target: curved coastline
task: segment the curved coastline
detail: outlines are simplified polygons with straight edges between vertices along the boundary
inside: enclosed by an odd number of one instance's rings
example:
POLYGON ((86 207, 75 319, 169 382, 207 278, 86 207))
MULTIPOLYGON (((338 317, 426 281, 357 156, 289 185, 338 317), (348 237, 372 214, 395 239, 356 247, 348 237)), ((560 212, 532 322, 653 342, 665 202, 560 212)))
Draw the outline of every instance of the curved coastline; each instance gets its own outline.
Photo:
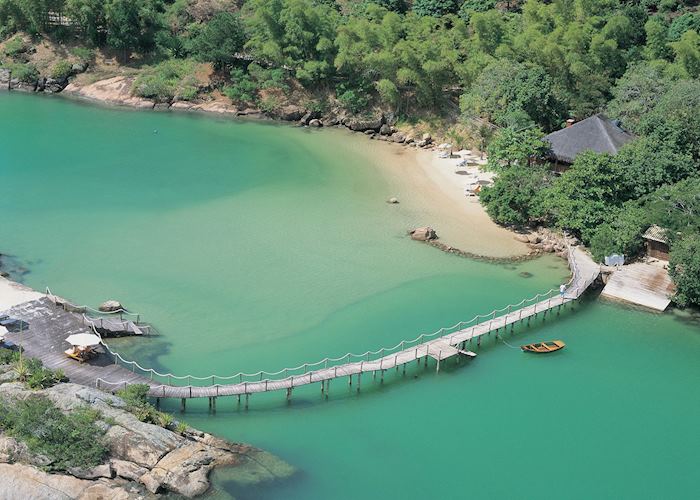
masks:
MULTIPOLYGON (((462 189, 440 171, 447 167, 436 162, 433 143, 420 148, 386 141, 370 140, 365 134, 352 131, 344 125, 338 125, 317 128, 305 126, 309 130, 320 133, 335 133, 345 135, 344 141, 358 153, 364 155, 369 163, 375 166, 388 185, 387 199, 394 196, 398 197, 400 203, 392 208, 411 213, 409 217, 415 227, 429 225, 436 229, 439 239, 431 245, 448 253, 483 261, 499 263, 526 260, 537 257, 540 253, 531 249, 524 243, 515 239, 515 233, 493 222, 478 200, 465 197, 462 189)), ((218 101, 191 106, 171 106, 167 108, 157 108, 152 101, 134 98, 127 93, 100 93, 93 90, 100 85, 99 81, 87 86, 69 85, 64 91, 54 95, 65 99, 94 105, 135 110, 197 114, 205 117, 255 121, 278 125, 301 126, 295 122, 272 118, 256 110, 241 111, 234 107, 218 101)))

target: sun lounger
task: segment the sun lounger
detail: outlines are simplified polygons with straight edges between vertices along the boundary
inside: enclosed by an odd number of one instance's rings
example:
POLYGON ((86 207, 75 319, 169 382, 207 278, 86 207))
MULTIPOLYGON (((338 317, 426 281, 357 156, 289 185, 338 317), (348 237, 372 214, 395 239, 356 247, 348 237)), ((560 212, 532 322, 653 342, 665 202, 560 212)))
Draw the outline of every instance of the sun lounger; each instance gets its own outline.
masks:
POLYGON ((72 347, 63 352, 70 358, 82 363, 93 357, 97 354, 93 349, 89 348, 72 347))

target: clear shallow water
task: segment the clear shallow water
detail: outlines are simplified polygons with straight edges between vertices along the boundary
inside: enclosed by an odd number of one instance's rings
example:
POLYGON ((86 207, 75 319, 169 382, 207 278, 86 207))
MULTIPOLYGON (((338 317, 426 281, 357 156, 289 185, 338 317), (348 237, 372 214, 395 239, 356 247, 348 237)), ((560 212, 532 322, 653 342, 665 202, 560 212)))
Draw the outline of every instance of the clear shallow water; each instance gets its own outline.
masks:
MULTIPOLYGON (((549 257, 518 265, 492 265, 449 256, 406 239, 404 230, 418 222, 416 215, 384 202, 388 191, 376 164, 363 154, 363 139, 332 131, 312 132, 266 124, 233 122, 201 117, 105 109, 33 96, 0 94, 0 251, 17 255, 31 269, 24 282, 90 304, 116 297, 157 325, 162 337, 123 342, 119 348, 141 362, 174 372, 201 375, 276 369, 347 352, 363 352, 454 323, 557 285, 568 274, 561 261, 549 257)), ((321 399, 319 386, 297 390, 289 407, 280 393, 253 397, 248 413, 238 409, 235 400, 219 400, 217 416, 207 415, 206 402, 188 405, 187 422, 231 439, 245 441, 274 452, 299 469, 297 476, 280 484, 246 488, 218 474, 216 497, 257 498, 458 497, 575 498, 691 498, 698 464, 700 401, 700 333, 698 320, 687 314, 654 315, 592 299, 557 318, 517 329, 509 344, 561 337, 568 349, 545 358, 525 355, 502 344, 487 343, 470 366, 451 366, 435 376, 432 366, 388 376, 383 386, 365 379, 360 397, 342 381, 332 382, 330 399, 321 399)))

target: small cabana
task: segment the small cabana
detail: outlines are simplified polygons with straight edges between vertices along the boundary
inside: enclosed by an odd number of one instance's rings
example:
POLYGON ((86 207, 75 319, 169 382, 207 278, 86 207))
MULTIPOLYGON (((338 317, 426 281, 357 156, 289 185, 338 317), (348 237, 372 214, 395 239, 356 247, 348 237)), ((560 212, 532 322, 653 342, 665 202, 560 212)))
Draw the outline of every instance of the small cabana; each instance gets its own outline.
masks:
POLYGON ((645 240, 646 252, 648 256, 654 258, 665 261, 669 260, 670 251, 669 246, 668 239, 666 235, 666 230, 657 225, 651 225, 643 235, 643 239, 645 240))

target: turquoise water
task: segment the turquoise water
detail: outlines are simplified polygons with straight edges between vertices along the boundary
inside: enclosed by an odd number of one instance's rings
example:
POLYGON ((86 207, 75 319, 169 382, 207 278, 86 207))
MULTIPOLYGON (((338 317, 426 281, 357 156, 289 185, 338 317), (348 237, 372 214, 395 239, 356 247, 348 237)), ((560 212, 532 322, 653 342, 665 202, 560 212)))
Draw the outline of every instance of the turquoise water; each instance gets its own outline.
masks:
MULTIPOLYGON (((417 222, 416 215, 401 206, 386 205, 387 187, 379 165, 363 150, 364 139, 336 131, 309 131, 268 124, 236 122, 203 117, 106 109, 35 96, 0 94, 0 252, 16 255, 30 270, 24 282, 91 305, 116 297, 157 325, 160 337, 119 342, 119 349, 141 362, 174 372, 204 375, 279 368, 384 346, 453 324, 557 285, 568 275, 562 261, 550 257, 516 265, 494 265, 450 256, 405 238, 405 230, 417 222)), ((561 337, 568 345, 564 351, 545 357, 528 356, 490 339, 473 362, 447 366, 435 375, 434 364, 388 375, 383 385, 365 378, 360 396, 341 379, 332 383, 327 401, 316 386, 297 390, 289 406, 282 394, 254 395, 247 413, 232 399, 219 400, 217 415, 209 415, 205 402, 190 404, 184 418, 191 424, 234 440, 246 441, 277 454, 299 470, 293 479, 248 488, 218 473, 215 498, 261 498, 456 497, 491 498, 689 498, 694 496, 700 437, 696 427, 700 417, 700 319, 690 313, 651 314, 591 298, 572 309, 519 328, 505 338, 511 344, 561 337)))

